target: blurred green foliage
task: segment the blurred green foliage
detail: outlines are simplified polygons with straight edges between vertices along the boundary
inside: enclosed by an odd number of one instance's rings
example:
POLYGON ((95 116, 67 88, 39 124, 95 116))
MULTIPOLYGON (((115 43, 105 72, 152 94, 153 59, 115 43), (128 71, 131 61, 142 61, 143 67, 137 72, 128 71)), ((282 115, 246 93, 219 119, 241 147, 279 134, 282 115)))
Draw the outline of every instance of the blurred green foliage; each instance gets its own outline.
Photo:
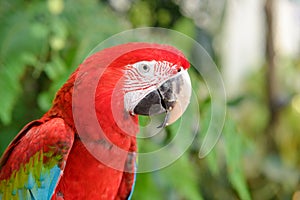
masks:
MULTIPOLYGON (((126 10, 118 10, 110 5, 108 1, 82 0, 76 2, 68 0, 28 1, 14 0, 16 1, 0 0, 0 153, 4 151, 8 144, 23 126, 30 121, 39 118, 50 106, 55 93, 84 58, 98 43, 114 34, 132 27, 155 26, 170 28, 186 34, 193 38, 200 38, 206 48, 212 48, 212 40, 213 34, 199 30, 191 19, 182 15, 179 5, 175 1, 143 0, 132 1, 130 7, 126 10)), ((161 170, 150 173, 138 174, 133 199, 233 199, 291 199, 293 193, 300 189, 299 180, 300 157, 299 153, 300 141, 300 97, 293 84, 293 80, 299 79, 300 60, 281 59, 282 71, 279 76, 281 91, 288 91, 288 98, 285 107, 281 109, 277 123, 269 126, 269 114, 266 96, 264 70, 260 70, 251 75, 244 86, 244 94, 228 101, 228 112, 222 136, 213 151, 204 159, 198 159, 198 153, 203 137, 199 136, 181 158, 171 165, 161 170), (275 144, 275 148, 269 149, 271 139, 275 144)), ((206 130, 210 120, 210 97, 203 81, 197 72, 190 70, 190 75, 194 81, 193 86, 198 93, 199 107, 201 115, 201 127, 200 134, 206 130)), ((140 141, 138 150, 145 151, 154 148, 159 148, 159 144, 140 141)), ((170 135, 162 142, 166 142, 175 135, 170 126, 169 131, 170 135)), ((218 63, 219 55, 213 55, 214 60, 218 63)), ((193 48, 186 43, 186 49, 193 48)), ((209 53, 214 54, 213 49, 209 49, 209 53)))
POLYGON ((26 123, 38 117, 50 108, 55 93, 62 85, 71 73, 82 61, 85 57, 95 46, 99 42, 127 27, 105 6, 96 1, 79 1, 75 4, 70 1, 53 0, 44 2, 38 1, 29 2, 19 1, 1 1, 0 24, 1 29, 0 34, 0 60, 1 66, 0 77, 1 75, 0 84, 1 88, 0 95, 4 97, 0 99, 0 119, 2 123, 1 128, 6 129, 9 133, 5 135, 5 132, 0 135, 1 140, 1 153, 16 132, 26 123))

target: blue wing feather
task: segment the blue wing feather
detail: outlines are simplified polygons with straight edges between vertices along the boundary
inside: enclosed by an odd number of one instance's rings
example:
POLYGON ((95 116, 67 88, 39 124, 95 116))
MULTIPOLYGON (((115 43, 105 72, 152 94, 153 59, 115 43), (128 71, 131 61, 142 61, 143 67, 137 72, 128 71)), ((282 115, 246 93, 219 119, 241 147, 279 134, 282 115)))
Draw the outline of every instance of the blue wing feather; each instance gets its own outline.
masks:
POLYGON ((5 152, 1 160, 0 171, 0 199, 6 200, 7 199, 50 199, 54 193, 65 166, 66 161, 74 140, 74 134, 70 128, 65 123, 63 119, 59 118, 55 118, 42 123, 38 123, 38 125, 23 129, 16 138, 9 146, 9 150, 5 152))

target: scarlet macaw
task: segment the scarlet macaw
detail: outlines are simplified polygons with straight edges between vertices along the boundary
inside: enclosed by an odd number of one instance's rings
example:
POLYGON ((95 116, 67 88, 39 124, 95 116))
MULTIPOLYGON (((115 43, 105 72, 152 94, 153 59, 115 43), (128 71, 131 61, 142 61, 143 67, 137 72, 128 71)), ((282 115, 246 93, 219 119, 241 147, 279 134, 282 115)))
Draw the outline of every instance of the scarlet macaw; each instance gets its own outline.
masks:
MULTIPOLYGON (((108 166, 97 159, 87 148, 83 141, 90 143, 110 155, 110 147, 92 127, 88 127, 90 131, 83 136, 79 135, 74 120, 73 112, 74 106, 80 109, 86 105, 85 98, 80 99, 78 105, 71 104, 74 99, 74 91, 80 88, 89 93, 90 82, 96 78, 94 72, 98 69, 102 69, 102 73, 95 90, 95 108, 98 122, 106 136, 114 145, 128 152, 136 152, 136 136, 138 130, 137 126, 132 126, 132 122, 137 123, 138 119, 137 115, 154 115, 166 112, 166 118, 161 127, 173 122, 182 115, 189 101, 191 92, 190 81, 187 71, 189 63, 181 52, 171 46, 151 43, 129 43, 108 48, 98 52, 86 59, 67 81, 57 93, 52 106, 46 114, 39 119, 28 123, 15 138, 4 153, 0 161, 0 199, 12 199, 128 199, 133 189, 134 178, 135 158, 129 156, 121 157, 118 162, 125 168, 130 169, 124 171, 108 166), (126 133, 119 125, 126 127, 130 134, 126 133), (178 101, 183 104, 178 110, 178 101), (117 101, 113 100, 113 95, 117 95, 117 101)), ((86 117, 82 115, 79 119, 86 117)))

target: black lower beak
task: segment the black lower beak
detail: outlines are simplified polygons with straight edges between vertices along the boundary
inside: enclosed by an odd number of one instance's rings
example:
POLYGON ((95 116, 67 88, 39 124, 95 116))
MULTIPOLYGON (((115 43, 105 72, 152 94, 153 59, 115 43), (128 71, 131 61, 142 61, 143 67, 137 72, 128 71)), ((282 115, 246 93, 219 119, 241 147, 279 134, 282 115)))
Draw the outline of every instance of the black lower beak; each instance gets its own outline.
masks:
POLYGON ((171 124, 177 120, 183 113, 186 109, 189 103, 191 95, 191 82, 188 74, 185 69, 178 74, 170 79, 161 84, 157 89, 152 91, 142 98, 136 105, 133 110, 133 114, 143 115, 150 116, 157 115, 162 113, 166 113, 165 119, 163 123, 160 127, 163 127, 167 125, 171 124))
POLYGON ((134 114, 145 115, 150 116, 159 114, 172 110, 176 103, 178 94, 181 92, 181 86, 183 83, 182 76, 177 76, 163 83, 158 89, 153 91, 148 94, 138 103, 134 109, 134 114))
POLYGON ((160 90, 154 90, 143 98, 136 106, 134 109, 134 113, 136 114, 143 115, 151 116, 153 115, 160 114, 166 111, 166 105, 159 91, 160 90))

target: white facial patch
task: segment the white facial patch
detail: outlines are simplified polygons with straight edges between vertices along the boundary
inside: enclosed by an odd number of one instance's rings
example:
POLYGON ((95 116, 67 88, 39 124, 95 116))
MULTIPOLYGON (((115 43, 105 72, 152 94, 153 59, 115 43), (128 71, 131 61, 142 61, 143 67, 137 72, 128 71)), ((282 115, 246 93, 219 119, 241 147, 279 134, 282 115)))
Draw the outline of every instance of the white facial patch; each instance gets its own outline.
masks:
POLYGON ((152 60, 154 61, 143 61, 127 66, 124 74, 124 93, 125 91, 124 100, 124 106, 127 111, 132 113, 135 107, 147 94, 156 89, 164 82, 174 75, 174 71, 176 70, 177 66, 169 62, 165 61, 158 61, 152 60))

